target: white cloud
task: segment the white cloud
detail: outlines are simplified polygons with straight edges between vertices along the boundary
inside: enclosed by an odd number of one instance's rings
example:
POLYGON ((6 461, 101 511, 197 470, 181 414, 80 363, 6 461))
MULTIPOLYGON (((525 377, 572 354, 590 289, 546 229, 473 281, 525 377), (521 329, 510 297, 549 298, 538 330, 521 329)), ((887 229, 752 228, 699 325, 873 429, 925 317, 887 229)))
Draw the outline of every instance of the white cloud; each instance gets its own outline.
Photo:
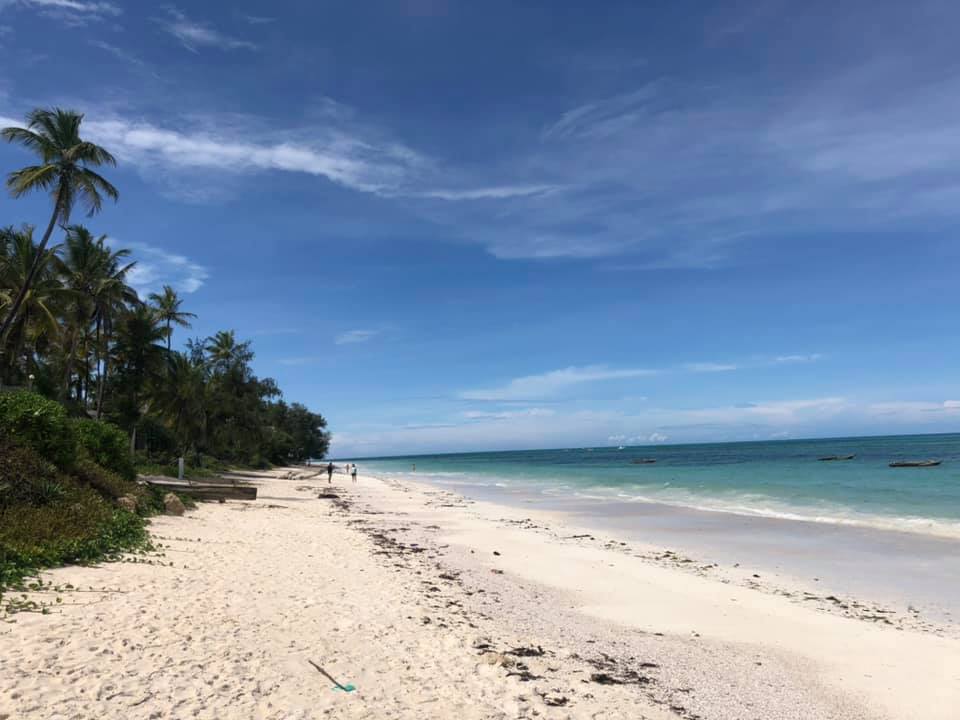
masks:
POLYGON ((670 439, 668 435, 658 432, 653 432, 647 438, 649 442, 654 443, 663 443, 670 439))
POLYGON ((253 25, 259 25, 274 23, 277 19, 273 17, 259 16, 246 14, 241 16, 245 21, 253 25))
POLYGON ((167 17, 158 21, 163 29, 178 40, 184 47, 193 52, 198 52, 198 48, 210 47, 225 50, 234 50, 238 49, 253 50, 259 49, 257 45, 249 41, 230 36, 206 24, 191 20, 181 11, 175 8, 167 8, 167 17))
POLYGON ((144 61, 124 49, 101 40, 89 40, 90 45, 98 48, 112 55, 118 59, 128 64, 142 67, 145 65, 144 61))
POLYGON ((108 243, 114 248, 126 248, 132 251, 132 258, 138 264, 127 274, 127 281, 143 297, 152 292, 157 292, 165 285, 169 285, 179 292, 189 294, 198 290, 210 276, 206 268, 182 255, 176 254, 145 243, 135 242, 128 242, 114 238, 108 238, 108 243))
POLYGON ((468 400, 491 401, 505 401, 533 399, 553 396, 562 390, 579 384, 610 380, 643 377, 657 374, 655 370, 637 368, 619 369, 612 369, 602 365, 579 367, 569 367, 540 374, 517 378, 512 380, 504 386, 486 389, 466 390, 459 393, 459 397, 468 400))
MULTIPOLYGON (((256 130, 222 127, 215 119, 202 126, 193 121, 193 129, 184 132, 168 130, 146 123, 120 119, 96 120, 92 118, 84 122, 86 133, 92 139, 108 147, 121 161, 144 167, 159 165, 178 171, 202 169, 238 172, 265 171, 287 171, 324 177, 333 182, 361 191, 376 192, 399 186, 413 170, 418 157, 406 149, 389 143, 378 144, 358 136, 351 136, 334 127, 322 126, 303 132, 289 133, 286 140, 265 142, 250 136, 260 135, 256 130)), ((282 132, 274 131, 262 135, 283 136, 282 132)))
POLYGON ((420 191, 417 195, 421 197, 448 200, 472 200, 495 199, 506 199, 514 197, 525 197, 537 195, 543 195, 558 191, 561 187, 550 185, 516 185, 514 186, 497 186, 458 190, 454 189, 441 189, 420 191))
POLYGON ((0 2, 0 9, 6 6, 36 10, 45 16, 62 22, 70 26, 82 26, 91 22, 121 15, 123 10, 112 2, 85 0, 10 0, 6 3, 0 2))
POLYGON ((338 345, 362 343, 367 342, 377 336, 381 332, 378 330, 367 330, 357 329, 345 332, 339 335, 334 339, 334 343, 338 345))
POLYGON ((553 417, 557 412, 548 408, 526 408, 519 410, 512 410, 496 412, 482 411, 464 411, 461 416, 470 420, 505 420, 518 418, 547 417, 553 417))
POLYGON ((684 369, 690 372, 701 373, 726 372, 740 369, 740 365, 730 364, 707 362, 697 362, 693 363, 687 363, 683 365, 684 369))
POLYGON ((823 356, 817 352, 812 354, 800 355, 791 355, 779 356, 774 359, 774 363, 779 364, 808 363, 820 360, 823 356))

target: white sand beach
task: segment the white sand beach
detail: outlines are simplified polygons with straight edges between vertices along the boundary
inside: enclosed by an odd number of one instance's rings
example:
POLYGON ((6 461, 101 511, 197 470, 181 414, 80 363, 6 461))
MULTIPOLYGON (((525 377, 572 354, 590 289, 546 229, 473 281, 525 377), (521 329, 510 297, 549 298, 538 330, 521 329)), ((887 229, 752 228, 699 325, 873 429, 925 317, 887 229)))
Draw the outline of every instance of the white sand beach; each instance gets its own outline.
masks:
POLYGON ((203 504, 183 517, 157 517, 150 527, 158 552, 130 561, 44 572, 44 580, 70 588, 33 595, 51 606, 49 614, 19 613, 0 625, 0 720, 44 718, 559 718, 894 719, 955 720, 960 702, 960 640, 954 626, 936 626, 912 615, 876 608, 866 599, 821 597, 754 578, 749 569, 706 566, 691 558, 571 526, 562 515, 473 502, 432 486, 362 477, 355 486, 339 474, 332 485, 306 469, 289 478, 284 471, 262 474, 257 501, 203 504), (309 662, 321 667, 352 692, 339 690, 309 662), (317 499, 327 489, 341 497, 317 499))

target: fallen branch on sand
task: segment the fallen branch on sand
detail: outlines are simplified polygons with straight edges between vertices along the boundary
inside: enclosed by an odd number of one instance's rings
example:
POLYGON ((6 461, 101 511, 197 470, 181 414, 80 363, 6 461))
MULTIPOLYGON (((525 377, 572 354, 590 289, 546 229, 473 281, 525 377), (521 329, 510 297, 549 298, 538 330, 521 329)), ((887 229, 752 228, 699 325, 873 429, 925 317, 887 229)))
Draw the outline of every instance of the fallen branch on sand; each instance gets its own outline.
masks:
POLYGON ((352 692, 355 688, 351 685, 345 686, 341 684, 322 668, 311 660, 309 658, 308 661, 315 669, 332 682, 333 682, 336 687, 345 692, 352 692))

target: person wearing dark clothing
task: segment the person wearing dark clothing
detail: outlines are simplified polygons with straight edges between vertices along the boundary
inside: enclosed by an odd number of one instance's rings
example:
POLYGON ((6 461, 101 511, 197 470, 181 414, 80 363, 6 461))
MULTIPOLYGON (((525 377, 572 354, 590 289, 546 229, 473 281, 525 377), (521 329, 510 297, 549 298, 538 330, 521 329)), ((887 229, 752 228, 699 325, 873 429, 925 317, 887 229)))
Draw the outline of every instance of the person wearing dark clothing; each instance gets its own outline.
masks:
POLYGON ((333 462, 329 462, 327 467, 328 477, 328 484, 332 484, 332 476, 334 468, 333 462))

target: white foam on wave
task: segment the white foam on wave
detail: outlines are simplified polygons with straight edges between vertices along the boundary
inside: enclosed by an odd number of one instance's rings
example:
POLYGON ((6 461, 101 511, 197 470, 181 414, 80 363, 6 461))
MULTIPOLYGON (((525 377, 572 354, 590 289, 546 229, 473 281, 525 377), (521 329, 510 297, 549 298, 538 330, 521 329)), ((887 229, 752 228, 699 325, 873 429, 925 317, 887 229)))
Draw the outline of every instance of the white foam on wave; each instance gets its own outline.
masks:
POLYGON ((666 506, 698 511, 801 522, 806 522, 921 534, 960 540, 960 521, 928 517, 885 515, 858 512, 840 505, 817 506, 790 505, 769 496, 753 493, 746 493, 726 498, 714 495, 687 492, 679 488, 669 487, 669 482, 658 486, 656 495, 628 491, 622 486, 602 486, 576 487, 566 484, 553 484, 546 486, 536 481, 510 484, 501 478, 457 472, 399 472, 375 471, 377 474, 415 481, 435 482, 446 486, 486 488, 526 488, 533 496, 538 494, 554 497, 570 496, 577 499, 615 503, 641 503, 666 506))

